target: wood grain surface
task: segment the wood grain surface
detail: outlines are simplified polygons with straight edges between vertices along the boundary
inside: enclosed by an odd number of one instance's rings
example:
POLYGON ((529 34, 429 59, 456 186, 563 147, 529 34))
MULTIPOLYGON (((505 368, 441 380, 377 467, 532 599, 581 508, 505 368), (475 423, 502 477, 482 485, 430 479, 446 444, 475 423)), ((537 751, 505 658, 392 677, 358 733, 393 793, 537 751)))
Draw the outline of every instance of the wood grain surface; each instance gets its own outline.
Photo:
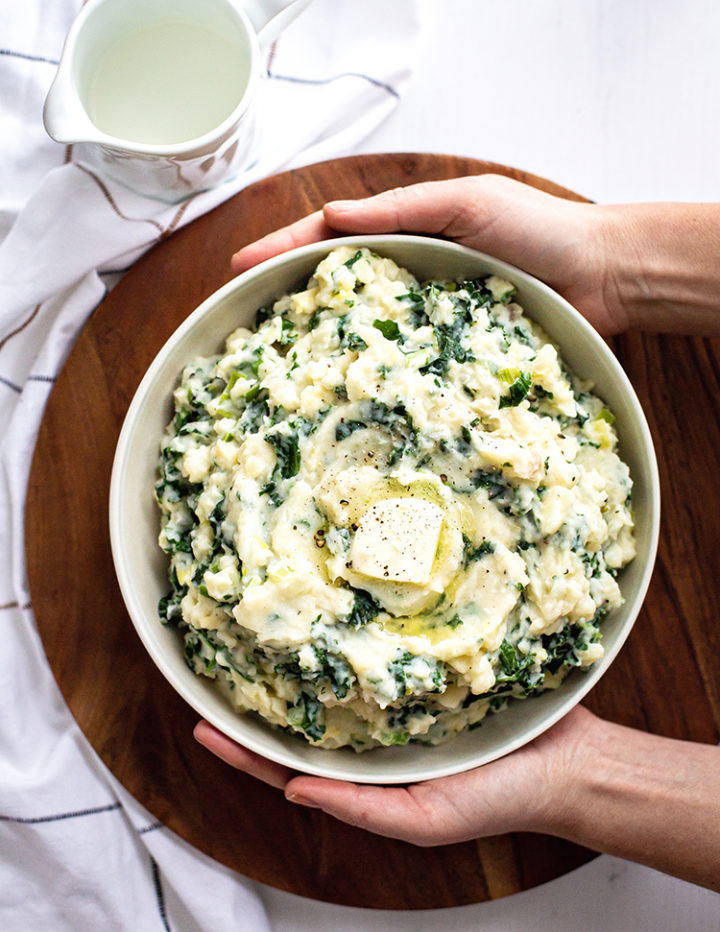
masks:
MULTIPOLYGON (((398 154, 351 157, 314 165, 263 180, 167 239, 142 258, 99 306, 80 335, 49 400, 33 460, 27 504, 27 559, 33 606, 50 665, 70 709, 92 746, 121 783, 163 824, 213 858, 247 876, 301 895, 354 906, 406 909, 448 907, 509 895, 554 878, 589 860, 595 853, 543 835, 516 834, 430 849, 420 849, 345 826, 321 813, 286 803, 281 793, 229 768, 195 743, 191 734, 197 715, 177 696, 148 658, 126 613, 115 579, 108 536, 107 507, 111 462, 123 417, 140 378, 163 342, 196 305, 230 277, 229 260, 235 249, 337 197, 358 197, 418 181, 497 171, 569 198, 578 196, 546 181, 502 166, 452 156, 398 154)), ((607 718, 664 735, 715 743, 720 729, 720 595, 720 497, 717 490, 720 442, 720 344, 709 340, 633 335, 617 339, 615 348, 645 408, 659 457, 664 513, 658 562, 647 600, 628 642, 607 674, 586 699, 586 706, 607 718)))

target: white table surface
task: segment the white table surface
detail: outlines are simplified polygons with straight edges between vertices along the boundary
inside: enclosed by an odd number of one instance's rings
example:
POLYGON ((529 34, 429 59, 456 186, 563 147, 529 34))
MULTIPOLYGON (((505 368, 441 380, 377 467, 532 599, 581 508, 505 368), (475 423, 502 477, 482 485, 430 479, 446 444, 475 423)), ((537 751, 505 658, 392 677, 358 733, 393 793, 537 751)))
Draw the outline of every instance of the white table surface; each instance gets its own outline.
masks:
MULTIPOLYGON (((720 4, 715 0, 481 0, 422 0, 426 8, 426 44, 413 83, 390 119, 357 150, 362 152, 405 151, 444 152, 494 161, 539 174, 600 202, 720 200, 720 4)), ((509 898, 455 909, 400 913, 333 906, 261 887, 274 932, 409 930, 576 932, 581 929, 601 932, 695 932, 720 930, 720 896, 640 866, 604 855, 562 878, 509 898)))

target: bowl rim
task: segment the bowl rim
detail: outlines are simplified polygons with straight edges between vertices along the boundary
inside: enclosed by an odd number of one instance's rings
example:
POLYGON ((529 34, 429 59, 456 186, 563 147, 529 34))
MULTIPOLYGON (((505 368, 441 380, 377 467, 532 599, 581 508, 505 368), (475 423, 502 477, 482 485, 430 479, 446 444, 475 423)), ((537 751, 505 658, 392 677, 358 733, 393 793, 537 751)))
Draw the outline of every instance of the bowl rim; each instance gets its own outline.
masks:
MULTIPOLYGON (((187 704, 224 734, 261 756, 302 773, 358 783, 407 784, 463 772, 514 752, 549 729, 577 705, 605 673, 631 632, 645 598, 655 566, 660 523, 660 487, 657 460, 647 420, 628 376, 602 337, 570 303, 541 280, 519 268, 486 253, 439 238, 415 234, 396 233, 351 235, 313 242, 276 255, 233 278, 204 299, 165 340, 138 385, 123 420, 112 465, 109 500, 109 519, 111 550, 119 587, 133 626, 156 667, 187 704), (332 767, 303 758, 281 745, 267 746, 251 732, 228 735, 228 724, 208 705, 201 691, 193 689, 192 670, 187 677, 177 675, 168 657, 157 653, 148 632, 156 619, 148 619, 140 605, 125 561, 125 542, 120 530, 122 507, 122 477, 128 460, 134 427, 145 397, 163 367, 165 359, 206 314, 256 278, 284 265, 289 260, 323 256, 338 246, 367 247, 381 252, 394 246, 420 243, 486 262, 498 270, 493 273, 539 290, 558 307, 574 318, 621 386, 622 393, 630 403, 640 431, 648 474, 648 554, 625 621, 602 659, 577 678, 555 710, 502 744, 502 749, 490 754, 480 751, 466 760, 435 762, 404 773, 390 771, 379 764, 375 775, 357 773, 349 761, 368 760, 374 748, 351 758, 338 756, 348 749, 311 748, 313 752, 333 755, 332 767)), ((241 731, 244 713, 233 710, 228 703, 227 712, 236 718, 241 731)), ((447 749, 455 738, 439 746, 447 749)), ((523 311, 533 320, 532 309, 523 311)))

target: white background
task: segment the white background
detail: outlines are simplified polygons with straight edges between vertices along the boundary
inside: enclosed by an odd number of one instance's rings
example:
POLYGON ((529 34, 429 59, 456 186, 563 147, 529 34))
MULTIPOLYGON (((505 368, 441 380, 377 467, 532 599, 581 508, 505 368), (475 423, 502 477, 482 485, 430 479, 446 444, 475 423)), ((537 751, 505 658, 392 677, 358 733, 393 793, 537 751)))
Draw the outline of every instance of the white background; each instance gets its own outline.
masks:
POLYGON ((720 182, 720 4, 715 0, 420 0, 426 15, 426 46, 408 91, 386 123, 363 143, 359 151, 434 151, 474 157, 517 167, 547 177, 592 199, 605 202, 656 200, 719 200, 720 182))
MULTIPOLYGON (((403 151, 445 152, 498 162, 542 175, 599 202, 626 202, 667 200, 716 201, 720 190, 720 3, 712 0, 423 0, 426 15, 424 52, 410 88, 386 123, 356 150, 362 152, 403 151)), ((276 932, 335 932, 339 930, 440 930, 498 932, 575 932, 579 929, 604 932, 720 930, 720 896, 615 858, 604 856, 551 883, 502 900, 455 909, 404 913, 348 909, 314 902, 264 888, 263 895, 276 932)))

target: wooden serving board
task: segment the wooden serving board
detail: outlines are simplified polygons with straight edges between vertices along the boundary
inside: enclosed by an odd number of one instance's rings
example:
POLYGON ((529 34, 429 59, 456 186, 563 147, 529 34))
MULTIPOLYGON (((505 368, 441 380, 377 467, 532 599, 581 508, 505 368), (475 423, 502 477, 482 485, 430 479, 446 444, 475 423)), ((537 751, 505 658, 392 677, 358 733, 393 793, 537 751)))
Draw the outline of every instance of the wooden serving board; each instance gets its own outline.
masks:
MULTIPOLYGON (((453 156, 398 154, 343 158, 288 172, 259 182, 158 245, 134 266, 96 310, 77 341, 49 400, 32 464, 27 507, 27 558, 33 606, 48 658, 69 708, 99 756, 127 789, 164 825, 215 859, 249 877, 301 895, 347 905, 401 909, 449 907, 505 896, 552 879, 591 859, 595 853, 543 835, 518 834, 423 850, 346 826, 318 811, 287 804, 281 793, 229 768, 194 742, 191 732, 198 716, 174 693, 146 654, 125 611, 115 578, 108 535, 107 506, 111 461, 124 414, 143 373, 164 341, 197 304, 230 278, 229 261, 234 250, 336 198, 362 196, 412 182, 496 171, 565 197, 581 198, 544 180, 501 166, 453 156)), ((720 344, 708 340, 631 335, 617 340, 616 349, 645 407, 660 459, 664 513, 659 559, 647 602, 623 651, 585 703, 596 712, 621 723, 676 737, 716 743, 720 724, 720 587, 720 494, 720 344)))

